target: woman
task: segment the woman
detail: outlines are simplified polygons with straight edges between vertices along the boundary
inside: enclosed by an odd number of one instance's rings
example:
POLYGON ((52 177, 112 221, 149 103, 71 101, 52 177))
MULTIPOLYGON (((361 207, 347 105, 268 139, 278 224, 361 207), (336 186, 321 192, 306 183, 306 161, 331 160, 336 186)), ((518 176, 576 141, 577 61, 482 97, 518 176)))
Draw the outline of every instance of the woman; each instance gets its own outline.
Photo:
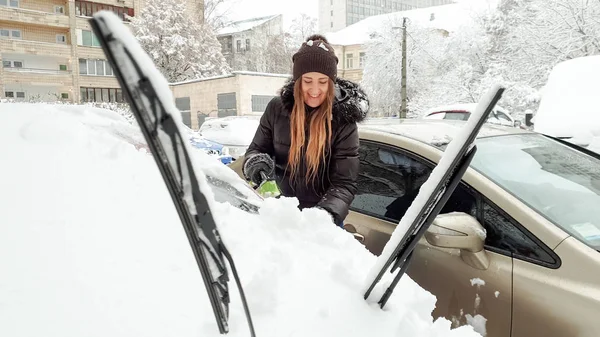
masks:
POLYGON ((260 184, 263 179, 263 174, 270 178, 275 178, 283 196, 298 198, 300 209, 310 207, 319 207, 329 212, 332 216, 335 224, 341 227, 357 189, 356 182, 359 165, 358 153, 359 141, 356 123, 362 121, 366 116, 369 106, 367 97, 357 84, 336 77, 338 59, 328 42, 322 35, 313 35, 308 38, 293 56, 293 77, 281 90, 280 95, 272 99, 267 106, 253 140, 246 152, 242 171, 245 177, 256 184, 260 184))

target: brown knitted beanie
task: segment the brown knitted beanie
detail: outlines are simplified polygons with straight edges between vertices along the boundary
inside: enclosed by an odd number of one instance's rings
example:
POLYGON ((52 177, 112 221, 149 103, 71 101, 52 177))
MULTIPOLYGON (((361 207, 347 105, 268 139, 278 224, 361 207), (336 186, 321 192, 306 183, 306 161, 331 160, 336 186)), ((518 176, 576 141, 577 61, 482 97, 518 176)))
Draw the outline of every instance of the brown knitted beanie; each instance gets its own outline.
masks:
POLYGON ((335 81, 337 74, 337 69, 338 59, 333 49, 329 44, 327 40, 324 36, 317 34, 309 36, 292 58, 293 64, 293 79, 296 80, 304 74, 311 72, 318 72, 326 75, 335 81))

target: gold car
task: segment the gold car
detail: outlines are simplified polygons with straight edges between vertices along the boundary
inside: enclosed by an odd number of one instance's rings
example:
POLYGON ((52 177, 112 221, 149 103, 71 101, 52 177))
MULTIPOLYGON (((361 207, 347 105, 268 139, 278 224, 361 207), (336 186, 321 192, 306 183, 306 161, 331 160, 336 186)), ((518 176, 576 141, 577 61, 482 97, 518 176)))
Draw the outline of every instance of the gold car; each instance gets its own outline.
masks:
MULTIPOLYGON (((600 337, 600 268, 600 156, 562 141, 521 129, 485 124, 476 140, 477 152, 461 183, 417 246, 407 272, 410 277, 437 297, 434 318, 442 316, 452 321, 455 327, 469 323, 486 337, 600 337)), ((452 137, 464 125, 464 121, 386 119, 381 121, 382 125, 366 124, 359 127, 360 141, 358 190, 345 223, 346 228, 374 254, 379 255, 397 224, 408 208, 441 156, 452 137)), ((230 166, 241 175, 242 158, 230 166)))
MULTIPOLYGON (((456 325, 470 324, 488 337, 529 337, 600 336, 600 267, 600 156, 548 137, 520 129, 485 124, 477 140, 477 152, 461 183, 416 248, 407 273, 413 280, 438 298, 433 317, 444 316, 456 325)), ((359 129, 361 143, 358 191, 344 224, 373 254, 380 254, 390 235, 440 158, 451 138, 465 123, 456 121, 396 120, 393 125, 388 119, 385 125, 361 125, 359 129)))

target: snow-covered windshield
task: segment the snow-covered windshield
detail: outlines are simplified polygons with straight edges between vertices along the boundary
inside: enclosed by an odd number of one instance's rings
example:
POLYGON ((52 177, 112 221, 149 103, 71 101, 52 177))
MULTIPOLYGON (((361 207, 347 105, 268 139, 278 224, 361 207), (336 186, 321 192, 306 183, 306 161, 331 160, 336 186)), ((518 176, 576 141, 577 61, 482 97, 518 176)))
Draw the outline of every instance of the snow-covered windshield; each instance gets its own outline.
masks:
POLYGON ((548 138, 538 134, 521 134, 484 138, 477 140, 477 153, 472 162, 472 167, 518 198, 571 235, 579 239, 596 250, 600 250, 600 188, 600 160, 548 138))

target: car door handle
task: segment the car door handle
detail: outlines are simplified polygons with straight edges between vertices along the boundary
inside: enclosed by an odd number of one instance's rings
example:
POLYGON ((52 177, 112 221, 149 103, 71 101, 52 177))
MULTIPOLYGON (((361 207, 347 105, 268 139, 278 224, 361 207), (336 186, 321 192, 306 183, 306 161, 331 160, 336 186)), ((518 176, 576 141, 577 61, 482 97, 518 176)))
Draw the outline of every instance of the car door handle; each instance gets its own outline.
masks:
POLYGON ((361 234, 357 232, 355 226, 351 224, 345 224, 344 227, 345 230, 350 233, 353 234, 354 238, 361 243, 364 243, 365 239, 364 235, 361 234))

